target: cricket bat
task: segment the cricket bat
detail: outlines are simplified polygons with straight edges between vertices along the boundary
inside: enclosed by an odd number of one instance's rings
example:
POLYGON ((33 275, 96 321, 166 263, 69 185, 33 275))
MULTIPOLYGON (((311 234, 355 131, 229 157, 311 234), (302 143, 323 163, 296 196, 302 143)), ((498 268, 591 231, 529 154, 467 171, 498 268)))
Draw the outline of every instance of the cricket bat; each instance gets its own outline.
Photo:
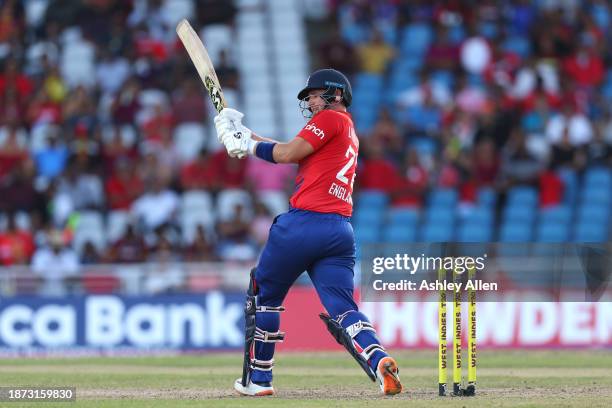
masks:
POLYGON ((176 27, 176 31, 181 41, 188 53, 205 87, 209 94, 216 111, 219 112, 227 106, 219 81, 207 51, 199 37, 186 19, 182 19, 176 27))

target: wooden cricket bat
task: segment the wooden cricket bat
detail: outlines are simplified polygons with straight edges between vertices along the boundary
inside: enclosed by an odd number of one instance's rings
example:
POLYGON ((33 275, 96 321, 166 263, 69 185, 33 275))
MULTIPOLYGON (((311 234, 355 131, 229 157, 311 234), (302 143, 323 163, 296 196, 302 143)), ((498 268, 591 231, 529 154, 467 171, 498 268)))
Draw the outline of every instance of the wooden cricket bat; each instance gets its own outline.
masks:
POLYGON ((180 39, 188 53, 205 87, 209 94, 215 109, 218 113, 227 106, 219 81, 207 51, 199 37, 186 19, 182 19, 176 27, 176 31, 180 39))

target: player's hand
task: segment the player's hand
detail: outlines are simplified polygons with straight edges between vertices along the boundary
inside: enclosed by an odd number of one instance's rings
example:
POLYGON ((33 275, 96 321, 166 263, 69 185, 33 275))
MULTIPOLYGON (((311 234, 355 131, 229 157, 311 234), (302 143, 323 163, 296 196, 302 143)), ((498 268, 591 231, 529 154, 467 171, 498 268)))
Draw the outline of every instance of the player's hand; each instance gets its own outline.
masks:
POLYGON ((256 142, 251 139, 251 130, 241 124, 235 129, 228 129, 220 135, 223 143, 230 157, 237 157, 241 159, 246 157, 248 154, 253 152, 253 149, 256 142))
POLYGON ((222 135, 229 131, 236 131, 242 124, 242 119, 244 116, 244 114, 234 109, 228 108, 224 108, 219 114, 215 116, 214 121, 217 133, 218 140, 223 143, 222 135))

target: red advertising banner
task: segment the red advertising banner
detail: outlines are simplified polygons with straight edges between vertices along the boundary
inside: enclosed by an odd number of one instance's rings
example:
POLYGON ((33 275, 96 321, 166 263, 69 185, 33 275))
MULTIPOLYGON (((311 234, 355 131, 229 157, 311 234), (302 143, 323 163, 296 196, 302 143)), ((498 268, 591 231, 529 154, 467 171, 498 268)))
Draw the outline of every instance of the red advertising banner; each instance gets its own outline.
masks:
MULTIPOLYGON (((478 303, 477 308, 477 341, 479 347, 523 348, 528 347, 612 347, 612 303, 600 302, 571 302, 561 303, 500 301, 478 303)), ((416 302, 364 302, 359 306, 376 327, 380 340, 386 347, 399 348, 436 348, 438 336, 437 304, 435 295, 430 301, 416 302)), ((288 332, 285 343, 279 345, 279 350, 331 350, 340 348, 326 330, 318 315, 323 309, 313 288, 296 287, 290 291, 285 304, 286 310, 281 319, 281 330, 288 332)), ((464 303, 463 315, 467 317, 467 304, 464 303)), ((452 313, 452 302, 448 303, 448 314, 452 313)))

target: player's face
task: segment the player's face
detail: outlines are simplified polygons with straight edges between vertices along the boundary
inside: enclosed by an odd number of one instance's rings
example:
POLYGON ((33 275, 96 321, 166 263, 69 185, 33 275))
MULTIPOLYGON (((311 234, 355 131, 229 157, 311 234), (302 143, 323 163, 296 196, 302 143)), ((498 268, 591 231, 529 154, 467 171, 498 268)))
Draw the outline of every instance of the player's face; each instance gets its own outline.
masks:
POLYGON ((308 94, 308 105, 313 115, 324 109, 326 105, 326 101, 320 96, 326 91, 322 90, 311 90, 308 94))

